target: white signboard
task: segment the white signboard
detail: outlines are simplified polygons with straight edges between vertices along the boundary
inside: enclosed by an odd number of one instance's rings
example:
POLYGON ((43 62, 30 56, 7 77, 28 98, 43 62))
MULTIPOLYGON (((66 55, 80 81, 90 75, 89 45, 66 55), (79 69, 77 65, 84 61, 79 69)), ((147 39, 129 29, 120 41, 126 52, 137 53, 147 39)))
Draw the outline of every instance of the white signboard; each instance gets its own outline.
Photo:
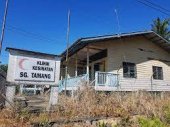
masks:
POLYGON ((16 66, 14 70, 15 74, 14 79, 16 81, 24 81, 43 82, 55 82, 55 78, 56 64, 54 60, 50 60, 34 58, 21 56, 17 56, 16 61, 16 66))
POLYGON ((54 55, 39 53, 34 52, 30 51, 23 50, 21 51, 17 49, 9 49, 9 60, 8 64, 7 81, 16 84, 23 84, 50 85, 57 85, 59 80, 60 70, 60 57, 54 55))

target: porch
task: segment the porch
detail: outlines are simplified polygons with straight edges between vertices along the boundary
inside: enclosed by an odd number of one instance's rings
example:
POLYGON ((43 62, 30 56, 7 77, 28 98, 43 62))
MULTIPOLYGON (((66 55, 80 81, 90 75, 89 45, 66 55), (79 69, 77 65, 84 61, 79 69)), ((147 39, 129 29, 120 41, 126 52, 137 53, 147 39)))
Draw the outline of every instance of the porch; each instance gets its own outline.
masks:
POLYGON ((80 87, 88 83, 88 85, 91 84, 91 88, 92 87, 97 91, 117 91, 119 87, 119 84, 118 75, 110 72, 101 72, 97 71, 96 73, 95 71, 95 78, 92 82, 88 77, 89 77, 88 74, 82 75, 75 77, 67 78, 69 79, 60 80, 58 86, 59 84, 59 92, 61 92, 65 90, 70 91, 76 90, 80 89, 80 87))
POLYGON ((68 55, 65 51, 62 55, 64 56, 61 63, 61 75, 59 83, 59 90, 60 92, 64 90, 74 90, 79 88, 85 82, 93 86, 95 90, 100 91, 114 91, 118 89, 118 83, 119 85, 118 79, 118 75, 114 73, 110 72, 109 72, 107 60, 108 54, 107 47, 103 46, 98 43, 91 43, 91 40, 85 40, 89 42, 87 43, 83 43, 83 45, 78 45, 77 48, 74 48, 74 45, 68 49, 71 49, 70 51, 68 50, 68 55), (65 55, 67 54, 68 56, 65 55))

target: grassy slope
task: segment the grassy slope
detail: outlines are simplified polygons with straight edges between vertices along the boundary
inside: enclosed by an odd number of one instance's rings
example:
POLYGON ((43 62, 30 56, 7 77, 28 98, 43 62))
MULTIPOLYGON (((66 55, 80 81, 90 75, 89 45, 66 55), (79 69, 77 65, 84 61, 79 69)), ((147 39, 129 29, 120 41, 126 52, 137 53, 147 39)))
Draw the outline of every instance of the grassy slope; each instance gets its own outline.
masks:
MULTIPOLYGON (((59 103, 55 108, 56 112, 46 113, 42 113, 38 115, 29 114, 26 110, 22 110, 20 113, 15 113, 10 110, 2 110, 0 117, 0 124, 11 126, 16 125, 17 127, 22 126, 26 127, 31 122, 39 122, 43 124, 47 124, 51 121, 54 121, 60 119, 70 119, 86 117, 98 117, 102 116, 113 118, 119 118, 119 123, 118 121, 117 127, 145 127, 154 127, 155 125, 159 125, 156 127, 168 127, 170 122, 170 95, 166 92, 162 98, 161 95, 156 95, 152 93, 143 92, 119 93, 97 93, 93 90, 87 87, 83 90, 79 91, 78 90, 73 98, 67 96, 61 95, 59 97, 59 103)), ((62 126, 87 126, 80 122, 79 124, 68 124, 62 126)), ((90 125, 93 126, 100 126, 98 122, 98 125, 90 125)), ((112 124, 113 121, 109 122, 112 124)), ((101 126, 104 127, 104 125, 101 126)))

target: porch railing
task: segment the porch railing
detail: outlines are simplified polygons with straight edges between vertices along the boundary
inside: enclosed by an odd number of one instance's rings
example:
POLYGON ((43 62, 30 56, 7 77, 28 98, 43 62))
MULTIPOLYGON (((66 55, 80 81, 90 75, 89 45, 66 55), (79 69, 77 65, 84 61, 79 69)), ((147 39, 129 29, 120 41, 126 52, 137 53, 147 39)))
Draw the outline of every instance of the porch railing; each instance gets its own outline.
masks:
POLYGON ((118 74, 116 74, 109 72, 95 72, 95 86, 106 86, 117 87, 118 85, 118 74))
POLYGON ((69 79, 60 80, 58 84, 59 88, 59 92, 63 91, 65 88, 65 84, 66 86, 66 90, 74 90, 78 88, 78 86, 80 86, 82 82, 85 82, 89 80, 88 77, 88 75, 87 74, 83 74, 85 75, 81 75, 76 77, 67 78, 69 79))

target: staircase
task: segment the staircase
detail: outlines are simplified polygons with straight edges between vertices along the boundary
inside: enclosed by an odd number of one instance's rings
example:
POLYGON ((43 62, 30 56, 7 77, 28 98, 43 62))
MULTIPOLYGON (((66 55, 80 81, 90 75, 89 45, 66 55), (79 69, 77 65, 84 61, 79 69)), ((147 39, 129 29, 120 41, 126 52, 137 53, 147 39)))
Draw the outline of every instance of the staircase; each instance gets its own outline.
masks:
POLYGON ((19 96, 15 97, 15 101, 14 99, 16 105, 18 109, 21 108, 27 108, 29 112, 35 113, 45 111, 47 109, 48 103, 48 97, 44 95, 35 95, 31 96, 19 96))
POLYGON ((43 96, 36 95, 32 95, 34 96, 27 96, 25 97, 27 101, 26 100, 27 106, 29 111, 34 112, 45 111, 48 105, 48 98, 47 97, 42 95, 43 96))

